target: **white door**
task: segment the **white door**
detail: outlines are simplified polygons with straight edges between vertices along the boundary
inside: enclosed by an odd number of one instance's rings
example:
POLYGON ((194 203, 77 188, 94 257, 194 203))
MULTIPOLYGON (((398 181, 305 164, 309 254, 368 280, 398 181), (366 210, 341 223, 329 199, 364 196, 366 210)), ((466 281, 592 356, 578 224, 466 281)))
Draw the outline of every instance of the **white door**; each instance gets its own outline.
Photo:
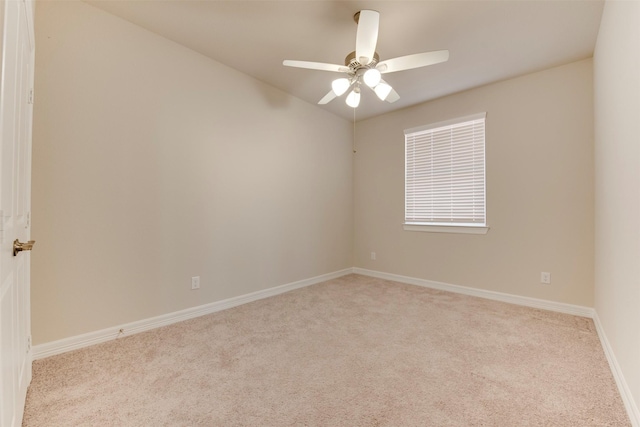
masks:
POLYGON ((13 241, 27 242, 30 236, 31 150, 31 129, 32 117, 34 46, 33 3, 22 0, 0 0, 2 51, 2 64, 0 86, 0 310, 0 360, 1 364, 0 379, 0 426, 21 426, 27 388, 31 379, 30 298, 30 251, 21 251, 14 256, 13 241))

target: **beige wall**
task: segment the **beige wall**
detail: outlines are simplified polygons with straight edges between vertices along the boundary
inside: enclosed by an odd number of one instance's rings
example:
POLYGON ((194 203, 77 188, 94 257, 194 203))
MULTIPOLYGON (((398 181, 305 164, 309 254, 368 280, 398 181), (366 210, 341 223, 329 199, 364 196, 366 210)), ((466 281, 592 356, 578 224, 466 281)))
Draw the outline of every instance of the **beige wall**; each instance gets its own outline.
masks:
POLYGON ((595 275, 595 306, 596 310, 636 405, 635 412, 636 422, 640 422, 640 299, 640 2, 608 1, 605 5, 594 58, 595 110, 595 195, 595 234, 596 252, 595 275))
POLYGON ((37 47, 33 150, 33 237, 38 243, 32 259, 32 306, 34 343, 38 344, 155 316, 335 271, 352 266, 352 161, 350 123, 176 44, 80 2, 40 2, 36 13, 37 47), (190 291, 191 276, 201 275, 201 290, 190 291))
POLYGON ((564 66, 485 86, 361 122, 357 126, 357 152, 354 164, 354 260, 357 267, 430 280, 586 306, 593 305, 593 144, 592 61, 585 60, 564 66), (472 114, 486 111, 487 218, 490 229, 487 235, 446 234, 404 231, 402 227, 404 215, 404 129, 472 114), (551 272, 552 282, 549 286, 540 284, 541 271, 551 272), (370 252, 376 252, 377 260, 370 260, 370 252))

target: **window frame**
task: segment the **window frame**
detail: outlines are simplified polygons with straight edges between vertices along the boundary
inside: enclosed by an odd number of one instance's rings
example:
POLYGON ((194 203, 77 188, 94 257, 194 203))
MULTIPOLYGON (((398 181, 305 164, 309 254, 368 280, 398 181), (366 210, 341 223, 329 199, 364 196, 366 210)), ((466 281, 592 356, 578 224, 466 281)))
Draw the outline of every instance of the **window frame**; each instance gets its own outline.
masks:
POLYGON ((405 212, 404 216, 403 229, 407 231, 416 231, 444 233, 486 234, 489 229, 487 218, 487 208, 486 204, 487 196, 486 173, 486 112, 469 115, 433 123, 404 130, 405 140, 404 156, 405 164, 405 175, 404 206, 405 212), (407 220, 407 184, 408 156, 407 151, 408 137, 413 135, 432 130, 450 127, 478 120, 483 120, 484 132, 482 140, 483 164, 483 189, 484 223, 467 222, 463 223, 457 222, 453 222, 417 221, 407 220))

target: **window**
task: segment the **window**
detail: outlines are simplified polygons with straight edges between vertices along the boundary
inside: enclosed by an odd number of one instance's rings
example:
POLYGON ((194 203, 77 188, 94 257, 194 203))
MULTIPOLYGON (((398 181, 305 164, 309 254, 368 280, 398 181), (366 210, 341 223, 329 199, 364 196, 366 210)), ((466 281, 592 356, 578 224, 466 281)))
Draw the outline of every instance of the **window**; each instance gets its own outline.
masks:
POLYGON ((443 232, 455 232, 485 234, 488 229, 486 223, 485 180, 485 122, 486 112, 470 116, 405 130, 405 230, 443 232))

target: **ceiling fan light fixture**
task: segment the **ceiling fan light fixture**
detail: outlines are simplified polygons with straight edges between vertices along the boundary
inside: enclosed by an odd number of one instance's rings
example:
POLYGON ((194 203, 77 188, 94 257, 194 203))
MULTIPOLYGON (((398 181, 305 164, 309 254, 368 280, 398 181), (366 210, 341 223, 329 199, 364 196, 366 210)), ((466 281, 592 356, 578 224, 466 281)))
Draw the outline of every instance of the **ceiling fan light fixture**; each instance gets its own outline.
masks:
POLYGON ((381 78, 381 74, 393 73, 432 65, 447 61, 449 57, 449 51, 445 50, 417 53, 380 61, 380 56, 376 51, 378 40, 380 13, 374 10, 363 9, 357 12, 354 16, 357 25, 355 50, 345 56, 344 65, 296 60, 284 60, 283 65, 289 67, 344 73, 347 78, 340 78, 332 81, 331 89, 317 104, 325 105, 337 97, 349 92, 346 98, 346 104, 355 109, 359 105, 361 96, 360 89, 365 85, 374 91, 378 98, 389 103, 397 102, 401 97, 392 87, 381 78))
POLYGON ((350 83, 349 79, 345 78, 341 78, 334 80, 332 83, 332 89, 334 93, 336 96, 340 96, 345 93, 348 89, 350 85, 350 83))
POLYGON ((346 99, 346 104, 351 107, 353 108, 357 108, 360 102, 360 93, 359 88, 355 88, 354 90, 350 92, 346 99))
POLYGON ((368 86, 372 88, 376 87, 380 82, 381 80, 381 75, 380 71, 374 68, 371 68, 366 71, 363 76, 364 83, 368 86))
POLYGON ((380 100, 385 101, 392 89, 392 87, 388 84, 384 82, 380 82, 374 89, 374 91, 380 100))

